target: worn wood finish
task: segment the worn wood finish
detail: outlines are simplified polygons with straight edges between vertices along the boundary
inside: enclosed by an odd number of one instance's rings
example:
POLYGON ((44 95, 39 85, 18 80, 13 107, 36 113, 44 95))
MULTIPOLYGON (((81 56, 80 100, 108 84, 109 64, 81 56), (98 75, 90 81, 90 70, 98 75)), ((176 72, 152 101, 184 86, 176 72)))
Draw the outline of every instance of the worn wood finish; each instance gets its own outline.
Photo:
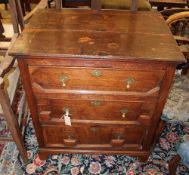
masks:
POLYGON ((158 12, 140 12, 134 13, 122 11, 113 11, 109 10, 103 11, 79 10, 70 10, 58 11, 49 9, 47 10, 41 10, 36 16, 32 18, 26 29, 23 33, 22 37, 18 39, 11 52, 15 55, 36 56, 60 57, 69 55, 69 57, 75 57, 80 56, 87 58, 121 59, 128 58, 142 61, 146 60, 163 61, 183 61, 179 49, 176 44, 176 43, 162 17, 158 12), (103 23, 99 22, 104 18, 103 23), (85 24, 85 29, 83 29, 83 24, 85 24), (43 45, 41 45, 41 41, 44 41, 43 45), (141 41, 145 41, 142 46, 141 41), (31 34, 34 36, 30 38, 31 34), (82 20, 82 23, 78 22, 82 20))
POLYGON ((179 51, 178 47, 163 19, 157 12, 141 12, 111 11, 75 10, 45 10, 37 13, 28 25, 11 50, 10 55, 17 55, 23 84, 26 91, 27 98, 34 124, 39 145, 39 153, 41 158, 46 158, 47 154, 64 153, 77 153, 114 154, 126 154, 139 157, 143 160, 147 159, 151 149, 162 129, 160 126, 160 117, 174 74, 175 65, 180 62, 184 62, 184 57, 179 51), (63 116, 67 112, 71 118, 72 126, 66 126, 65 121, 63 116))

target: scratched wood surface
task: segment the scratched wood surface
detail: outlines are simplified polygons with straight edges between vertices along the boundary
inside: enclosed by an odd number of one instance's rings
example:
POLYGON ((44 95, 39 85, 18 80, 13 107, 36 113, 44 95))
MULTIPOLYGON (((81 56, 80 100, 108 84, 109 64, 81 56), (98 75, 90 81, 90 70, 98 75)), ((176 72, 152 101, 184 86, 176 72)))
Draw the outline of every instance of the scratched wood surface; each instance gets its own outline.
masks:
POLYGON ((60 10, 46 9, 38 12, 34 15, 22 34, 11 49, 10 51, 10 55, 30 56, 38 56, 61 57, 65 56, 74 57, 82 57, 87 58, 89 57, 109 59, 124 59, 143 60, 174 61, 179 62, 184 60, 183 56, 180 52, 178 47, 170 32, 168 27, 165 23, 163 17, 157 12, 139 12, 133 13, 129 11, 117 11, 105 10, 101 11, 83 10, 60 10))
POLYGON ((161 15, 156 12, 142 12, 118 11, 104 10, 100 11, 84 10, 54 10, 42 10, 34 15, 29 23, 14 45, 11 49, 11 54, 16 56, 20 70, 22 82, 25 90, 39 145, 39 152, 40 159, 46 159, 48 154, 69 153, 127 154, 133 156, 138 156, 143 161, 147 159, 151 149, 161 131, 160 118, 173 77, 176 63, 184 61, 184 57, 180 52, 176 43, 161 15), (66 122, 61 116, 69 114, 72 125, 68 127, 66 122))

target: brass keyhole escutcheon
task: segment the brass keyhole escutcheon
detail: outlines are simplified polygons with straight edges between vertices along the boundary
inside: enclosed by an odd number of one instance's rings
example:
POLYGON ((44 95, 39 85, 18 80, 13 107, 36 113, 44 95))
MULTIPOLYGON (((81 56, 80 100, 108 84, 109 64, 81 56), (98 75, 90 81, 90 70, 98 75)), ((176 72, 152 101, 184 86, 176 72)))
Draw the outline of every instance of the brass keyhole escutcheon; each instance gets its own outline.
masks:
POLYGON ((100 106, 102 102, 98 100, 93 100, 95 101, 91 101, 91 105, 94 107, 100 106))
POLYGON ((94 133, 97 132, 97 128, 98 130, 97 126, 93 126, 89 129, 94 133))
POLYGON ((65 87, 67 82, 69 79, 70 78, 66 75, 61 75, 59 79, 62 84, 63 87, 65 87))
POLYGON ((98 77, 102 76, 102 72, 99 70, 93 70, 91 73, 92 76, 94 77, 98 77))

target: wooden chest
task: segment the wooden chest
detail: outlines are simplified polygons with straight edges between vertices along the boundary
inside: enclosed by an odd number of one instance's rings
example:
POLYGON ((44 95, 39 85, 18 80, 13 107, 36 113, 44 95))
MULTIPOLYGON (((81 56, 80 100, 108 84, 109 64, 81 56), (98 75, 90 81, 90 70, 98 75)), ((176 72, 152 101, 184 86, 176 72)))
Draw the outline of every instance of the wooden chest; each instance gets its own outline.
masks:
POLYGON ((125 154, 139 157, 143 160, 147 158, 160 132, 159 126, 161 113, 174 75, 175 65, 185 60, 163 19, 161 15, 156 12, 139 12, 135 13, 124 11, 114 11, 68 10, 44 10, 39 12, 33 17, 28 25, 11 49, 10 54, 17 57, 18 61, 22 80, 26 93, 39 145, 39 155, 43 160, 48 154, 67 153, 74 153, 125 154))

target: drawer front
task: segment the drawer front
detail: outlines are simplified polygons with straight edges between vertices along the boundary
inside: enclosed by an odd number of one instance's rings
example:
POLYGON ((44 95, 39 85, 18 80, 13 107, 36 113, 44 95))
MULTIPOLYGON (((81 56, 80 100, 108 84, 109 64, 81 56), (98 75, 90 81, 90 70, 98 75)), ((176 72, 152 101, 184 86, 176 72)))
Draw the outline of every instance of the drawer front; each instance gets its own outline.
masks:
POLYGON ((79 68, 57 67, 45 67, 29 66, 29 69, 31 78, 31 82, 40 85, 44 89, 52 89, 57 90, 55 89, 70 90, 79 90, 112 91, 130 91, 147 92, 159 86, 164 74, 164 70, 145 71, 129 70, 107 69, 79 68))
POLYGON ((146 134, 146 130, 144 127, 137 125, 130 126, 120 127, 101 125, 89 125, 79 124, 81 125, 76 125, 71 127, 49 125, 45 125, 41 128, 43 128, 44 141, 46 146, 49 147, 77 147, 84 148, 89 147, 98 148, 102 147, 107 148, 117 147, 126 148, 137 149, 141 149, 143 141, 144 135, 146 134))
POLYGON ((97 120, 114 121, 134 121, 138 120, 139 116, 142 115, 152 116, 155 107, 155 103, 151 101, 113 101, 91 100, 74 100, 54 99, 44 99, 40 101, 42 103, 38 105, 38 109, 41 121, 45 120, 49 120, 59 121, 60 118, 67 112, 72 120, 89 120, 93 121, 97 120), (44 111, 49 111, 49 117, 44 119, 43 115, 44 111))

